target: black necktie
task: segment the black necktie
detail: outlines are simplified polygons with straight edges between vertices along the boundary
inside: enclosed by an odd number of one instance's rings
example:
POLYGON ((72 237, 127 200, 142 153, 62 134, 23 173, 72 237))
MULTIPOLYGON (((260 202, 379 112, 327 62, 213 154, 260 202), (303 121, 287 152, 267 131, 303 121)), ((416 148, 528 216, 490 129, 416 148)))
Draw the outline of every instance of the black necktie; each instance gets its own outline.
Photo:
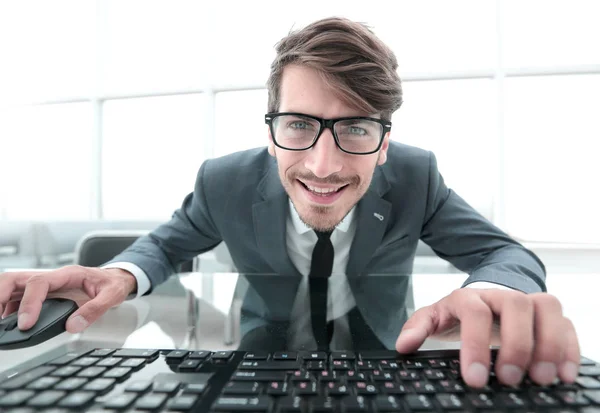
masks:
POLYGON ((319 350, 327 350, 333 334, 333 322, 327 323, 327 310, 328 280, 332 273, 334 254, 334 249, 330 239, 331 232, 323 232, 315 231, 318 237, 318 240, 313 250, 309 278, 309 284, 311 308, 311 316, 313 332, 319 350))

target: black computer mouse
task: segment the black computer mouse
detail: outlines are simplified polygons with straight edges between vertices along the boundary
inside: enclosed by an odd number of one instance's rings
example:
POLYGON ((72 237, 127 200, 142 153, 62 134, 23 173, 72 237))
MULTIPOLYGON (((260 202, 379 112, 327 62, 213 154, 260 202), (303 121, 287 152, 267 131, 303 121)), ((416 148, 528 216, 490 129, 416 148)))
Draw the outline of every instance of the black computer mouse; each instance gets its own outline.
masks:
POLYGON ((17 325, 18 317, 18 312, 14 313, 4 319, 0 320, 0 350, 18 349, 36 345, 48 340, 66 331, 66 322, 69 316, 77 310, 78 306, 74 301, 60 298, 46 299, 42 305, 39 319, 31 329, 24 331, 19 330, 17 325))

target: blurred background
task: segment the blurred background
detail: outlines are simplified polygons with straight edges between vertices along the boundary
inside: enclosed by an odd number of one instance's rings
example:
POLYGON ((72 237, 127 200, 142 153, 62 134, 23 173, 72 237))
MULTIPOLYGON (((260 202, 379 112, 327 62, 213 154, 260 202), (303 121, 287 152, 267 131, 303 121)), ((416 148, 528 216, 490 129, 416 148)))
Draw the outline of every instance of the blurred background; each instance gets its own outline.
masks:
MULTIPOLYGON (((267 105, 266 81, 276 42, 290 31, 320 18, 336 15, 367 23, 397 54, 406 101, 393 118, 392 139, 434 151, 447 184, 485 216, 540 255, 552 273, 600 272, 600 199, 598 161, 600 133, 600 2, 593 0, 536 1, 488 0, 419 1, 242 1, 58 0, 50 1, 0 1, 0 269, 55 267, 74 262, 77 243, 91 230, 148 230, 168 219, 192 187, 202 161, 249 148, 267 145, 267 133, 263 118, 267 105)), ((416 273, 453 271, 423 246, 415 267, 416 273)), ((205 262, 222 263, 214 254, 207 254, 205 262)))

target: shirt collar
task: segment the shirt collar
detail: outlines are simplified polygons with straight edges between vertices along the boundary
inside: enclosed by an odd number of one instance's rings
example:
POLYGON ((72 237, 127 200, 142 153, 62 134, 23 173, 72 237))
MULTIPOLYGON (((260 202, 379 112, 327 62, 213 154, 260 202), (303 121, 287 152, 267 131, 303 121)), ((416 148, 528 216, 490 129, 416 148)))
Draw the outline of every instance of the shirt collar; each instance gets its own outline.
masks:
MULTIPOLYGON (((303 222, 300 218, 291 200, 289 200, 289 205, 290 215, 294 228, 298 234, 304 234, 313 230, 303 222)), ((347 233, 354 219, 356 207, 353 207, 340 223, 336 226, 335 230, 339 230, 347 233)))

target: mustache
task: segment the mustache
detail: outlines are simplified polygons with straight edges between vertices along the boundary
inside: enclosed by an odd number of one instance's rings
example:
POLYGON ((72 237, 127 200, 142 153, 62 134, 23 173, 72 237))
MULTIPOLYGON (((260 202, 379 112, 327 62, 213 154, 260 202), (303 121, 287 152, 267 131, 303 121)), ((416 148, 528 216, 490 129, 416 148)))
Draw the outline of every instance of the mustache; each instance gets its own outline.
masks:
POLYGON ((359 185, 360 179, 358 176, 342 177, 336 174, 331 175, 324 178, 320 178, 310 172, 306 172, 304 173, 292 173, 290 176, 291 179, 296 179, 305 181, 309 181, 313 183, 322 184, 341 185, 352 184, 359 185))

